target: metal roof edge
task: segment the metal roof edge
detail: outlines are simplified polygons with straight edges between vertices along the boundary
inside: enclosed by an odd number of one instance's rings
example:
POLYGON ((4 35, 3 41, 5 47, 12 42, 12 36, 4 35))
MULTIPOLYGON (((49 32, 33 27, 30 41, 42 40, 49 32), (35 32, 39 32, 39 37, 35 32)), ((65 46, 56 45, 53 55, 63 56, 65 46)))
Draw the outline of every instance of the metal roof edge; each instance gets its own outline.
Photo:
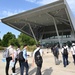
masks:
POLYGON ((65 1, 67 0, 64 0, 65 5, 66 5, 69 16, 70 19, 73 25, 75 31, 75 17, 74 17, 72 12, 67 2, 65 1))
POLYGON ((13 18, 16 16, 20 16, 21 15, 30 13, 41 10, 42 9, 43 10, 49 7, 56 6, 54 5, 60 3, 58 4, 63 3, 65 2, 63 0, 59 0, 54 2, 38 7, 30 10, 28 10, 24 12, 20 13, 10 16, 3 18, 1 20, 13 18))

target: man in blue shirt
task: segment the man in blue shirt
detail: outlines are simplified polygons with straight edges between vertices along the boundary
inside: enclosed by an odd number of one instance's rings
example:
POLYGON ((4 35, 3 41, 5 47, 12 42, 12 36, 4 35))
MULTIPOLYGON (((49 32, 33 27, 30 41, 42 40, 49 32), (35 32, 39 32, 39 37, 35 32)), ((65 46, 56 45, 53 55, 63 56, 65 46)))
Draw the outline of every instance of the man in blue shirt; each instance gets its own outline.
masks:
POLYGON ((24 73, 24 66, 26 69, 26 75, 28 75, 29 65, 28 66, 27 54, 27 45, 25 43, 23 51, 23 56, 25 60, 26 61, 21 61, 21 75, 25 74, 24 73))

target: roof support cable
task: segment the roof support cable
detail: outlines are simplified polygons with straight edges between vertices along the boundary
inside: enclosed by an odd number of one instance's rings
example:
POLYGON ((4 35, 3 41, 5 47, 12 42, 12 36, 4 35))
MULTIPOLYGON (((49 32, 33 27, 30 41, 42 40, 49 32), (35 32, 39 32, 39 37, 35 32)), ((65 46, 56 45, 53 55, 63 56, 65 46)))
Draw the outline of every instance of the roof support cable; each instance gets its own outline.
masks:
POLYGON ((30 29, 35 40, 36 44, 38 43, 36 39, 35 35, 31 26, 29 22, 28 24, 30 29))

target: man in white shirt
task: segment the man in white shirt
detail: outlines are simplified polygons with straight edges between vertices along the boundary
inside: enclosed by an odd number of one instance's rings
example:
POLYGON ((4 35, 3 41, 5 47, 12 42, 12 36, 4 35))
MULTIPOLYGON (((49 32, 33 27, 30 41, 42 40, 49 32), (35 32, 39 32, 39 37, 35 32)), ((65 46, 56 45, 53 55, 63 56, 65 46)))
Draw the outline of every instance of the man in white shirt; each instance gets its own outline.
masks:
POLYGON ((40 50, 40 45, 37 45, 37 48, 34 50, 33 55, 33 63, 32 63, 34 66, 34 61, 37 67, 36 75, 41 75, 41 70, 43 61, 42 57, 42 53, 43 53, 41 48, 40 50), (38 59, 37 57, 38 55, 38 59))
POLYGON ((65 43, 61 51, 63 59, 63 64, 65 68, 69 63, 68 60, 68 52, 69 54, 68 50, 69 51, 67 47, 66 48, 66 44, 65 43))
POLYGON ((75 43, 72 43, 71 52, 73 57, 74 63, 75 66, 75 43))

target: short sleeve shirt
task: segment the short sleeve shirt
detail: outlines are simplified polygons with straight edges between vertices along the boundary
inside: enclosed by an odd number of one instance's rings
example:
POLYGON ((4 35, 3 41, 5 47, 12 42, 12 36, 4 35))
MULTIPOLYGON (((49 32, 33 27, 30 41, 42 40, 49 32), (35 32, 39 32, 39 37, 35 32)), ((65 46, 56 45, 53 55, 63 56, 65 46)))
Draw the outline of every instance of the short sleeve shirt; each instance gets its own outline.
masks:
POLYGON ((42 49, 40 49, 39 47, 37 49, 34 50, 34 52, 33 52, 33 58, 34 58, 35 54, 39 50, 42 57, 42 49), (40 49, 40 50, 39 49, 40 49))
POLYGON ((14 49, 12 48, 10 48, 9 51, 9 55, 13 54, 14 53, 14 49))
POLYGON ((73 46, 72 48, 71 46, 71 51, 74 56, 75 54, 75 46, 73 46))

